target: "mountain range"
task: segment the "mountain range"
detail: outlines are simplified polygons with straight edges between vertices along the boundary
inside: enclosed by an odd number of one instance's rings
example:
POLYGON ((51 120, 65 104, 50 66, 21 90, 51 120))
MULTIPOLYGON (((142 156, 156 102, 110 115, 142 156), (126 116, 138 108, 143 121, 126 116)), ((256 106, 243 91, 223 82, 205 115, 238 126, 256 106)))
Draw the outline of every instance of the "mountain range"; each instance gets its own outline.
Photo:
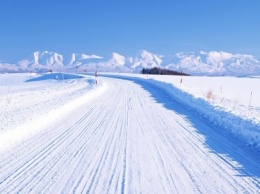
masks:
POLYGON ((220 51, 203 52, 203 51, 191 53, 178 53, 171 55, 162 55, 154 54, 145 50, 140 50, 135 55, 129 56, 124 56, 117 53, 112 53, 109 57, 105 58, 97 55, 77 54, 73 53, 68 56, 64 56, 55 52, 43 51, 38 51, 26 58, 21 60, 16 63, 0 62, 0 73, 27 72, 44 72, 52 70, 52 71, 91 72, 95 71, 104 72, 126 72, 139 73, 144 68, 148 68, 157 67, 170 69, 176 71, 181 71, 193 75, 202 75, 217 76, 221 75, 234 76, 253 76, 260 75, 260 62, 254 56, 246 54, 236 54, 220 51))

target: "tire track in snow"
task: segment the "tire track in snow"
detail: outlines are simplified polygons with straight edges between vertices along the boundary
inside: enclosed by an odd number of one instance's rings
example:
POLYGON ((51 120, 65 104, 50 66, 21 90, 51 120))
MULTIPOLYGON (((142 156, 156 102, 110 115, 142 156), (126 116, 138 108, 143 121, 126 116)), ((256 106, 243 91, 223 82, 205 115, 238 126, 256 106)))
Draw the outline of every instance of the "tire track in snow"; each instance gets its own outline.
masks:
MULTIPOLYGON (((19 177, 23 177, 22 181, 26 181, 26 174, 29 174, 30 169, 38 165, 39 162, 37 161, 43 161, 45 157, 47 157, 49 153, 50 153, 57 148, 65 141, 66 141, 69 136, 73 133, 74 128, 72 127, 60 134, 60 130, 57 137, 51 142, 48 141, 46 147, 42 147, 44 148, 43 150, 41 146, 40 148, 41 150, 38 155, 38 150, 37 149, 32 153, 36 153, 37 155, 29 156, 30 160, 26 161, 23 165, 22 163, 21 166, 17 167, 18 170, 16 171, 8 177, 5 178, 5 183, 10 184, 15 190, 15 183, 21 186, 21 183, 23 182, 15 182, 19 177), (14 182, 6 181, 6 179, 8 179, 8 178, 12 180, 14 182)), ((33 142, 33 144, 37 143, 39 142, 33 142)), ((75 137, 74 140, 78 138, 76 137, 75 137)), ((13 168, 13 165, 10 167, 13 168)), ((45 164, 48 165, 48 163, 45 164)))
MULTIPOLYGON (((226 167, 223 168, 223 162, 224 161, 224 165, 226 166, 230 165, 230 167, 235 169, 238 165, 234 165, 234 161, 230 160, 227 156, 216 155, 220 157, 223 161, 220 160, 214 161, 213 159, 210 163, 209 161, 209 166, 213 167, 211 168, 217 170, 217 171, 216 171, 219 175, 219 177, 221 177, 232 185, 234 190, 236 190, 238 184, 239 186, 240 184, 241 190, 250 190, 250 187, 245 187, 238 181, 234 180, 236 179, 232 179, 233 183, 230 182, 230 176, 226 178, 224 178, 223 173, 225 176, 224 170, 226 167), (215 167, 217 166, 224 171, 219 170, 219 171, 216 169, 219 169, 215 167)), ((187 137, 191 136, 193 138, 187 138, 187 139, 193 146, 199 148, 196 150, 199 150, 203 152, 203 158, 208 159, 204 156, 207 156, 208 152, 208 151, 203 148, 203 149, 198 146, 198 141, 203 144, 203 142, 200 136, 194 129, 190 131, 191 127, 186 127, 182 126, 183 129, 190 133, 190 135, 188 136, 184 136, 182 137, 187 137)), ((228 143, 228 145, 224 145, 225 149, 233 149, 229 147, 233 146, 232 145, 221 137, 220 135, 215 132, 211 133, 213 134, 209 134, 214 138, 216 135, 215 142, 219 143, 217 145, 223 146, 222 145, 223 141, 222 140, 224 140, 224 142, 228 143), (216 139, 219 138, 221 139, 216 139)), ((164 98, 170 95, 164 94, 164 91, 160 90, 155 86, 149 85, 150 89, 157 88, 157 91, 160 91, 160 95, 164 98)), ((255 186, 259 188, 259 179, 260 178, 256 179, 253 177, 249 179, 252 179, 256 182, 255 186)), ((171 100, 168 101, 173 104, 173 106, 178 107, 178 104, 170 102, 171 100)), ((196 182, 200 179, 199 177, 195 177, 196 182)), ((208 126, 205 125, 208 131, 211 131, 208 126)), ((188 174, 190 175, 195 172, 191 171, 188 174)), ((198 183, 197 185, 203 185, 202 183, 198 183)), ((244 180, 243 184, 247 184, 244 180)), ((200 123, 201 126, 205 124, 201 123, 200 123)), ((252 180, 250 182, 250 184, 252 184, 252 180)), ((198 118, 197 122, 200 121, 198 118)), ((244 152, 243 151, 241 150, 243 154, 244 152)), ((164 133, 162 134, 166 134, 168 133, 164 133)), ((200 166, 198 166, 199 170, 200 166)), ((168 105, 166 106, 169 106, 169 102, 168 105)), ((250 177, 249 173, 248 176, 250 177)), ((181 154, 181 152, 178 153, 181 154)), ((205 187, 204 190, 206 189, 205 187)))
MULTIPOLYGON (((13 186, 14 184, 15 183, 19 185, 23 184, 22 183, 22 182, 15 182, 19 177, 23 177, 22 181, 26 181, 26 178, 29 178, 29 176, 27 177, 24 175, 29 174, 31 175, 30 170, 34 167, 38 165, 39 161, 43 162, 44 164, 44 161, 47 157, 51 153, 56 149, 63 146, 60 146, 66 141, 67 141, 74 131, 74 127, 71 127, 62 134, 59 135, 58 138, 55 139, 38 154, 31 157, 32 158, 34 158, 31 160, 26 162, 23 166, 18 168, 19 170, 18 176, 16 170, 16 175, 14 174, 11 175, 16 177, 9 177, 11 178, 13 182, 8 183, 13 186)), ((38 169, 38 172, 43 172, 42 169, 46 168, 44 165, 41 169, 38 169)), ((46 162, 45 165, 49 168, 50 166, 48 162, 46 162)), ((70 142, 72 142, 76 140, 78 136, 77 136, 70 142)), ((71 144, 71 143, 66 146, 70 148, 71 144)), ((36 173, 35 169, 33 173, 36 173)), ((67 152, 68 152, 68 150, 64 150, 67 152)), ((61 153, 62 155, 66 153, 61 153)), ((62 158, 58 158, 59 160, 62 158)), ((28 183, 31 181, 27 181, 28 183)), ((52 160, 51 160, 52 162, 54 161, 52 160)))

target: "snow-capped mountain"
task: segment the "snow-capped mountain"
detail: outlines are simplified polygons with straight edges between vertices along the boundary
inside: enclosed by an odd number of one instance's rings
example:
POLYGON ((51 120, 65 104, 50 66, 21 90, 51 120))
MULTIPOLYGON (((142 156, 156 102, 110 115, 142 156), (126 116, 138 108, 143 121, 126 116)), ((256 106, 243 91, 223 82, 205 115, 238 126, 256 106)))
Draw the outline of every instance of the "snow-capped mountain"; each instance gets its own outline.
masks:
POLYGON ((86 61, 90 61, 92 59, 101 59, 103 58, 96 55, 89 55, 72 53, 71 56, 67 57, 67 58, 60 54, 54 52, 42 51, 44 52, 37 51, 25 59, 18 62, 17 65, 20 71, 47 71, 51 69, 51 70, 58 71, 64 71, 73 67, 78 66, 79 66, 86 63, 86 61))
POLYGON ((57 53, 53 52, 44 51, 42 52, 38 51, 36 52, 35 52, 31 55, 25 59, 20 61, 17 63, 19 67, 22 71, 43 71, 49 69, 62 70, 63 68, 63 56, 57 53))
POLYGON ((80 54, 72 53, 72 55, 71 55, 69 63, 67 63, 64 59, 64 64, 67 66, 79 66, 91 61, 91 60, 95 60, 93 61, 98 60, 103 58, 101 57, 96 55, 92 55, 80 54))
POLYGON ((129 67, 135 71, 138 72, 143 68, 161 67, 162 61, 161 56, 162 58, 162 56, 150 53, 150 52, 144 50, 140 50, 137 55, 133 57, 129 57, 128 60, 129 67))
POLYGON ((260 62, 253 57, 255 56, 250 55, 234 54, 221 51, 220 52, 214 51, 208 52, 202 52, 202 51, 196 54, 194 53, 187 54, 183 53, 178 53, 175 55, 175 59, 173 63, 167 64, 166 67, 175 70, 181 70, 188 73, 192 74, 201 75, 230 75, 239 76, 256 75, 260 75, 260 62))
POLYGON ((39 51, 35 52, 30 56, 13 64, 0 62, 0 72, 26 72, 30 71, 45 72, 50 70, 57 71, 86 71, 88 72, 97 70, 104 72, 132 72, 139 73, 144 68, 160 67, 183 72, 193 75, 224 75, 241 76, 260 75, 260 62, 254 56, 245 54, 236 54, 220 51, 205 52, 201 51, 196 53, 177 53, 169 56, 154 54, 145 50, 141 50, 134 55, 124 56, 118 53, 113 53, 108 57, 105 58, 97 55, 78 54, 74 53, 68 56, 64 56, 58 53, 45 51, 41 52, 39 51))

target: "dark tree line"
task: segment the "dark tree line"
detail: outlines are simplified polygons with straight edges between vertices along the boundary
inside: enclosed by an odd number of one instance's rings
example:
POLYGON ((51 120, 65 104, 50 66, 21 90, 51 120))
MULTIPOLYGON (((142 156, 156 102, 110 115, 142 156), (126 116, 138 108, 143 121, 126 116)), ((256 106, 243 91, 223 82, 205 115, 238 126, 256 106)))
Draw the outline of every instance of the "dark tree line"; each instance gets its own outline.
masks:
POLYGON ((141 71, 142 74, 151 74, 166 75, 177 75, 190 76, 190 74, 182 73, 184 72, 179 72, 167 69, 157 68, 159 67, 154 67, 152 68, 143 68, 141 71))

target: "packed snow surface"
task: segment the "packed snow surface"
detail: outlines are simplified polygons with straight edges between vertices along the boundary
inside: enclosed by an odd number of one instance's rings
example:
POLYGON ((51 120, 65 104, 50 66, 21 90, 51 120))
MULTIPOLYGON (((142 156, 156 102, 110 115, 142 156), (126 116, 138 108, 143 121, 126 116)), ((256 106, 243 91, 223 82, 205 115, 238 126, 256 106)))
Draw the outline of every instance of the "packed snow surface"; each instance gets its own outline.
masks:
POLYGON ((0 74, 0 125, 0 193, 260 193, 259 120, 259 78, 215 77, 192 77, 137 75, 129 74, 103 74, 97 78, 92 75, 82 75, 55 73, 42 75, 34 74, 0 74))

